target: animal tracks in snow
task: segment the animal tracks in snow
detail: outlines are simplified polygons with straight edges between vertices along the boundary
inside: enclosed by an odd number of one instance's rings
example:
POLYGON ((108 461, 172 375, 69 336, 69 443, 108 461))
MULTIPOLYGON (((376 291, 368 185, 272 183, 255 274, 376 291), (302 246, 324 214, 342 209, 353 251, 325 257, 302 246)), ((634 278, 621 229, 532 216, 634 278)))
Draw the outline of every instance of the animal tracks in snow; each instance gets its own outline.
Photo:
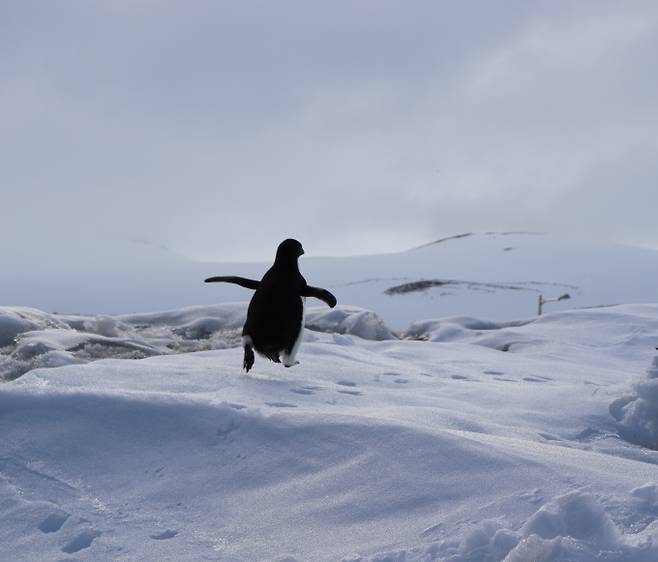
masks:
POLYGON ((102 533, 93 529, 87 529, 79 533, 62 548, 62 552, 69 554, 75 553, 87 548, 90 547, 93 541, 102 534, 102 533))
POLYGON ((364 393, 354 388, 358 386, 355 382, 347 380, 340 380, 335 383, 342 387, 347 387, 337 390, 338 393, 343 394, 354 396, 360 396, 364 393))
POLYGON ((523 378, 523 380, 527 382, 540 383, 545 383, 552 380, 551 378, 542 376, 534 375, 530 376, 528 376, 523 378))
POLYGON ((317 391, 324 390, 323 387, 307 385, 308 386, 302 386, 290 389, 290 392, 295 393, 301 395, 314 395, 317 391))
POLYGON ((301 395, 312 395, 316 393, 312 390, 303 388, 293 388, 289 390, 291 391, 289 392, 295 393, 301 395))
POLYGON ((150 536, 151 539, 158 540, 165 540, 173 538, 177 536, 178 535, 178 531, 170 529, 165 530, 165 531, 151 535, 150 536))
POLYGON ((283 402, 265 402, 266 405, 271 407, 280 408, 295 408, 298 406, 297 405, 289 403, 283 402))
POLYGON ((66 521, 70 516, 67 512, 58 512, 57 513, 53 513, 48 516, 40 523, 38 527, 41 532, 45 533, 53 533, 59 531, 66 521))

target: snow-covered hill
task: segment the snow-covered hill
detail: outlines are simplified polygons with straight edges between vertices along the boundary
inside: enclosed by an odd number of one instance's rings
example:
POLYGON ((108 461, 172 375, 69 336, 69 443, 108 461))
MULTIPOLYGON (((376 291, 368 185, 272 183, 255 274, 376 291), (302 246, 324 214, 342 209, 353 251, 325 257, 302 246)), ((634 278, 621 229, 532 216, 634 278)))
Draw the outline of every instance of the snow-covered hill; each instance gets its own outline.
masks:
MULTIPOLYGON (((301 257, 300 266, 309 283, 328 287, 343 304, 357 306, 377 312, 394 330, 403 330, 414 320, 461 315, 500 320, 525 318, 536 314, 538 296, 553 297, 569 292, 571 300, 547 306, 547 310, 637 302, 651 302, 656 299, 655 281, 658 277, 658 251, 630 247, 588 243, 538 233, 486 233, 451 237, 407 252, 369 256, 334 258, 301 257)), ((128 244, 120 251, 107 252, 113 261, 106 261, 100 248, 90 247, 82 266, 58 263, 56 257, 33 261, 26 255, 3 260, 3 277, 0 287, 1 304, 31 306, 45 310, 72 313, 122 313, 145 312, 222 302, 249 301, 249 290, 222 284, 206 285, 201 280, 211 275, 231 274, 260 278, 270 263, 245 263, 207 264, 188 261, 161 248, 143 244, 128 244)), ((306 248, 308 256, 313 256, 313 248, 306 248)), ((275 241, 271 249, 274 256, 275 241)))
POLYGON ((355 304, 376 311, 395 329, 402 329, 414 320, 460 315, 499 320, 521 319, 536 314, 539 294, 551 299, 567 292, 572 299, 559 303, 547 305, 546 310, 561 310, 569 308, 635 302, 650 302, 656 299, 655 281, 658 277, 658 252, 629 247, 583 243, 537 233, 491 233, 457 236, 402 253, 354 258, 306 260, 304 268, 310 278, 319 279, 335 291, 341 302, 355 304))
MULTIPOLYGON (((658 336, 658 305, 624 306, 557 313, 515 324, 485 322, 463 317, 414 325, 416 340, 370 341, 351 335, 307 331, 298 366, 288 370, 260 359, 248 377, 241 372, 241 349, 234 348, 133 359, 113 359, 34 370, 0 386, 0 559, 16 561, 197 561, 429 561, 474 562, 583 561, 652 562, 658 559, 658 452, 647 448, 656 419, 655 369, 651 369, 658 336)), ((71 317, 58 319, 70 328, 57 325, 21 336, 38 343, 62 344, 62 331, 74 333, 71 317)), ((142 329, 175 322, 173 313, 123 318, 142 329)), ((116 321, 87 319, 86 329, 121 339, 116 321)), ((200 315, 188 309, 177 314, 178 326, 189 328, 200 315)), ((228 327, 237 319, 228 313, 221 317, 228 327)))
POLYGON ((612 304, 655 300, 658 253, 634 248, 583 244, 544 235, 494 233, 454 237, 407 252, 376 256, 302 259, 300 266, 310 283, 329 287, 342 303, 333 310, 320 303, 308 311, 299 365, 288 370, 259 358, 249 375, 243 374, 239 339, 250 291, 226 285, 203 285, 202 279, 215 273, 259 277, 270 264, 195 264, 147 246, 130 249, 130 277, 123 263, 102 263, 80 270, 66 264, 27 263, 2 279, 4 302, 91 314, 56 314, 19 305, 0 308, 0 561, 103 561, 452 562, 656 562, 658 553, 658 304, 612 304), (568 291, 572 299, 547 305, 547 315, 536 317, 537 296, 554 297, 568 291))

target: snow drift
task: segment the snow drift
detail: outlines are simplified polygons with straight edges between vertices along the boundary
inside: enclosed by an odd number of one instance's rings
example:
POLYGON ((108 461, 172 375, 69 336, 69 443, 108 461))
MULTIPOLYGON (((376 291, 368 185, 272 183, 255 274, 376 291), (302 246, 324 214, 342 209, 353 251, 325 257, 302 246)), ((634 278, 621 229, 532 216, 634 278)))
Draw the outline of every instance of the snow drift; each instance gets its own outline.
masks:
MULTIPOLYGON (((0 307, 0 380, 12 380, 35 368, 49 368, 104 359, 139 359, 154 356, 240 346, 242 326, 246 317, 246 303, 226 303, 219 305, 190 307, 171 311, 113 316, 56 315, 25 307, 0 307)), ((306 325, 309 329, 357 336, 366 339, 383 340, 397 337, 376 313, 358 308, 339 306, 332 309, 325 307, 308 308, 306 325)))
POLYGON ((645 378, 636 382, 633 387, 635 394, 623 396, 612 402, 610 406, 610 412, 617 419, 620 435, 629 441, 653 449, 658 449, 658 355, 653 360, 645 378))
MULTIPOLYGON (((608 404, 628 394, 631 383, 653 357, 658 331, 658 305, 629 305, 553 314, 516 326, 456 317, 428 323, 416 333, 431 334, 445 325, 459 326, 464 334, 449 341, 367 340, 355 335, 307 331, 298 366, 291 369, 260 361, 252 374, 241 374, 241 349, 231 348, 148 356, 138 360, 112 359, 31 370, 18 379, 0 385, 0 510, 0 558, 10 560, 251 560, 516 562, 534 560, 645 562, 657 559, 658 453, 621 439, 608 404)), ((171 341, 173 330, 204 336, 205 319, 221 316, 201 309, 123 318, 56 317, 62 325, 20 333, 18 342, 49 345, 67 353, 89 337, 143 341, 156 349, 171 341)), ((223 309, 222 327, 238 326, 238 309, 223 309)), ((38 329, 39 313, 17 319, 38 329)))

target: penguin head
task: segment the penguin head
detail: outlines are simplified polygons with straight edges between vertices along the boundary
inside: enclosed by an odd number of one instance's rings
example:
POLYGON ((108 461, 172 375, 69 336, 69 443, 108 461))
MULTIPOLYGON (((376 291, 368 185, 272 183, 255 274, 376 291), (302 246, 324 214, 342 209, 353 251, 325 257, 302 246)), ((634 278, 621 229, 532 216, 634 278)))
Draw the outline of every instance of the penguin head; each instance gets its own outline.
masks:
POLYGON ((299 257, 305 253, 300 242, 294 239, 285 239, 278 247, 275 261, 282 264, 287 263, 296 263, 299 257))

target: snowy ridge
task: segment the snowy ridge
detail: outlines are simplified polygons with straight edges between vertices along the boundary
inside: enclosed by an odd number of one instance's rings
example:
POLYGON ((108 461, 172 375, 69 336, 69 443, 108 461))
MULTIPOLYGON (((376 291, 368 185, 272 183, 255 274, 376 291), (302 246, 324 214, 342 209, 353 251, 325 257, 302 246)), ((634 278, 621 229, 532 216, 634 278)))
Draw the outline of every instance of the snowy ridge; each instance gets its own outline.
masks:
MULTIPOLYGON (((377 313, 392 330, 399 331, 418 319, 469 316, 498 321, 529 318, 536 314, 539 294, 549 298, 569 292, 571 300, 549 304, 546 311, 634 302, 652 302, 655 298, 655 280, 658 276, 658 251, 608 244, 599 244, 537 233, 488 233, 454 236, 437 243, 404 252, 352 257, 302 257, 299 268, 310 284, 327 288, 335 294, 340 304, 359 307, 377 313)), ((204 284, 202 280, 212 275, 236 275, 260 279, 272 263, 197 263, 144 244, 134 244, 108 254, 122 257, 115 263, 103 263, 93 268, 70 265, 55 267, 48 260, 20 263, 7 259, 9 267, 3 270, 2 304, 27 304, 49 311, 114 314, 187 307, 192 304, 208 305, 212 303, 249 301, 250 290, 226 284, 204 284), (43 279, 49 279, 46 291, 43 279)), ((306 248, 309 256, 313 256, 313 248, 306 248)))
MULTIPOLYGON (((240 346, 242 328, 246 317, 247 303, 225 303, 220 305, 199 306, 161 312, 113 316, 105 315, 52 315, 36 309, 20 307, 0 307, 0 380, 12 380, 33 369, 55 367, 109 358, 138 359, 152 356, 240 346)), ((375 313, 356 307, 339 306, 333 309, 318 307, 308 309, 306 326, 313 330, 356 335, 363 338, 376 340, 395 339, 395 335, 375 313)))
MULTIPOLYGON (((373 341, 346 334, 306 332, 297 367, 288 369, 260 360, 250 376, 241 375, 241 349, 232 348, 150 357, 138 360, 112 359, 31 371, 0 387, 0 420, 4 431, 0 449, 0 558, 15 560, 134 560, 443 561, 458 562, 551 560, 649 562, 658 558, 658 453, 619 438, 620 423, 608 410, 620 397, 632 397, 633 384, 644 381, 658 341, 658 305, 630 305, 552 314, 533 321, 507 324, 455 317, 417 326, 417 334, 435 341, 391 340, 373 341), (447 325, 459 327, 459 335, 445 333, 447 325)), ((179 327, 195 321, 186 313, 180 313, 179 327)))

